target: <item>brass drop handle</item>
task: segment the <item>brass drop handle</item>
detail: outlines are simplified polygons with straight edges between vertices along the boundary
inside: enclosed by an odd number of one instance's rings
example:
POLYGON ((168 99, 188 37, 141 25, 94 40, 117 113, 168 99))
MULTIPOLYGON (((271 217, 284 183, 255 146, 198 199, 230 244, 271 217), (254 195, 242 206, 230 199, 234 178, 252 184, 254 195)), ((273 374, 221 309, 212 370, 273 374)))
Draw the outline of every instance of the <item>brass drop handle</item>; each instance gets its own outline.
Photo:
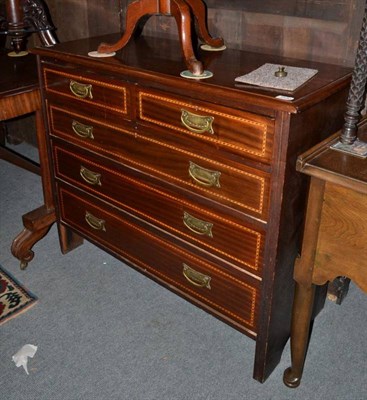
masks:
POLYGON ((213 171, 208 169, 206 169, 190 161, 189 166, 189 175, 199 184, 203 186, 220 188, 220 180, 221 172, 217 171, 213 171))
POLYGON ((92 85, 90 84, 79 83, 79 82, 72 80, 70 80, 70 84, 69 86, 70 90, 75 96, 79 98, 83 98, 83 99, 88 97, 93 100, 92 89, 92 85))
POLYGON ((183 222, 186 227, 190 230, 196 234, 201 235, 205 235, 211 237, 213 237, 212 228, 213 230, 213 225, 212 223, 201 220, 193 216, 186 212, 184 212, 183 218, 183 222))
POLYGON ((187 281, 191 283, 191 284, 195 286, 204 288, 211 289, 210 283, 211 281, 211 277, 207 275, 205 275, 195 270, 189 266, 187 264, 183 263, 183 274, 187 281))
POLYGON ((85 181, 89 184, 96 186, 102 186, 101 179, 101 174, 96 172, 94 172, 81 165, 80 170, 80 175, 84 181, 85 181))
POLYGON ((86 125, 79 122, 75 120, 73 120, 72 123, 72 128, 75 134, 83 138, 92 139, 94 139, 93 132, 93 126, 86 125))
POLYGON ((91 227, 96 230, 106 231, 105 222, 105 220, 101 219, 98 218, 91 214, 90 212, 86 211, 85 216, 85 220, 88 224, 91 227))
POLYGON ((202 133, 207 132, 214 135, 214 131, 212 125, 215 117, 207 116, 203 116, 192 113, 186 110, 182 109, 181 112, 181 119, 182 123, 186 128, 195 133, 202 133))

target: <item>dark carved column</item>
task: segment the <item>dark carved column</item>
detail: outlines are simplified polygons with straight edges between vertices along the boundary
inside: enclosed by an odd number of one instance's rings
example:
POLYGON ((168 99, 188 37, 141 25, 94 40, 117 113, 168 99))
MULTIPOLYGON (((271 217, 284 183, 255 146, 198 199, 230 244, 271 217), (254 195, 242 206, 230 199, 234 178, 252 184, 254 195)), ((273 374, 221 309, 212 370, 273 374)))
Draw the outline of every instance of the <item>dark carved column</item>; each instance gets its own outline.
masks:
POLYGON ((367 73, 367 3, 366 1, 365 13, 361 30, 359 42, 351 84, 347 104, 347 110, 345 116, 345 122, 340 139, 343 144, 351 145, 357 140, 357 125, 360 119, 360 111, 362 110, 365 96, 367 73))
POLYGON ((11 39, 11 44, 15 53, 19 54, 26 49, 26 41, 28 36, 33 33, 37 32, 43 45, 46 46, 53 46, 57 41, 54 31, 55 29, 51 21, 51 20, 46 3, 42 0, 7 0, 6 5, 6 16, 0 16, 0 28, 2 32, 7 34, 11 39))
POLYGON ((6 10, 8 22, 7 30, 8 34, 11 38, 11 44, 15 52, 19 53, 25 49, 25 41, 26 33, 25 35, 24 13, 22 7, 21 1, 17 0, 9 0, 6 4, 6 10))
POLYGON ((51 22, 51 20, 46 4, 41 0, 25 0, 23 6, 25 17, 25 21, 29 21, 29 25, 33 25, 38 34, 43 45, 48 47, 54 45, 57 41, 54 32, 55 29, 51 22))

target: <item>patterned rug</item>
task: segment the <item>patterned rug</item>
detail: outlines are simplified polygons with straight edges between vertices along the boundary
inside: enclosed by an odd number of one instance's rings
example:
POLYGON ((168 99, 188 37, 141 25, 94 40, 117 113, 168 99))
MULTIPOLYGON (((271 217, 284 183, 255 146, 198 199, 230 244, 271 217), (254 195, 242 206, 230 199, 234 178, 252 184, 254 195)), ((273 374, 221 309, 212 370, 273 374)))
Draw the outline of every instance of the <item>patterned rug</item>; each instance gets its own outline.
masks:
POLYGON ((23 287, 12 277, 0 267, 0 325, 4 323, 28 309, 36 303, 37 298, 23 287))

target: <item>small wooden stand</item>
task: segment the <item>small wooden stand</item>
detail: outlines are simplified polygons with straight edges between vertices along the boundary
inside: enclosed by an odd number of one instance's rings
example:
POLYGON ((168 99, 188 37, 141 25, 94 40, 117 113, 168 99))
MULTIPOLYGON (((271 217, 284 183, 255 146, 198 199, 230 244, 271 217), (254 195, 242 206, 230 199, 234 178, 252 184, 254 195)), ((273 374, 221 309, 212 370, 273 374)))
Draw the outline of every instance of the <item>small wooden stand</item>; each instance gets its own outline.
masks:
MULTIPOLYGON (((367 245, 367 182, 366 177, 367 159, 365 159, 333 150, 331 146, 339 139, 338 134, 310 150, 298 158, 297 169, 301 172, 311 176, 310 188, 301 256, 296 260, 294 272, 296 287, 293 308, 291 336, 291 367, 284 372, 284 383, 289 387, 294 388, 299 386, 302 377, 308 345, 310 337, 313 317, 312 313, 316 286, 331 282, 337 277, 348 277, 363 291, 367 294, 367 267, 366 263, 367 245)), ((366 122, 362 129, 366 133, 366 122)))
POLYGON ((44 205, 24 215, 23 220, 24 229, 13 241, 11 250, 13 255, 20 260, 22 270, 33 258, 34 254, 32 250, 33 245, 45 236, 51 226, 56 220, 53 197, 50 186, 50 168, 48 162, 46 136, 44 130, 44 126, 36 63, 35 57, 30 54, 25 57, 12 58, 0 54, 0 64, 2 68, 2 75, 0 79, 0 122, 4 121, 31 113, 35 113, 36 119, 36 129, 38 148, 40 160, 40 166, 5 147, 5 145, 0 145, 0 158, 12 163, 27 170, 41 175, 43 187, 44 205))
POLYGON ((126 30, 120 40, 113 44, 101 43, 98 49, 98 53, 107 53, 117 51, 121 49, 128 43, 132 36, 140 21, 145 22, 152 15, 169 15, 174 17, 178 26, 179 34, 185 60, 187 67, 192 74, 196 76, 202 75, 204 71, 202 63, 195 56, 192 45, 192 35, 191 28, 193 15, 197 24, 199 38, 206 44, 214 48, 218 48, 222 47, 224 43, 222 38, 212 38, 209 33, 206 24, 206 10, 205 5, 202 0, 136 0, 127 6, 126 19, 126 30))
POLYGON ((366 176, 367 166, 367 139, 367 119, 360 121, 365 99, 367 76, 367 1, 365 11, 351 84, 346 106, 347 110, 344 116, 345 123, 341 132, 298 157, 297 170, 312 177, 311 178, 301 256, 295 261, 294 276, 296 285, 292 316, 291 339, 291 367, 285 370, 283 380, 288 387, 295 388, 299 386, 302 377, 312 324, 312 314, 316 285, 323 285, 327 282, 332 282, 335 278, 342 277, 342 281, 347 282, 351 279, 367 294, 366 256, 367 252, 367 181, 366 176))

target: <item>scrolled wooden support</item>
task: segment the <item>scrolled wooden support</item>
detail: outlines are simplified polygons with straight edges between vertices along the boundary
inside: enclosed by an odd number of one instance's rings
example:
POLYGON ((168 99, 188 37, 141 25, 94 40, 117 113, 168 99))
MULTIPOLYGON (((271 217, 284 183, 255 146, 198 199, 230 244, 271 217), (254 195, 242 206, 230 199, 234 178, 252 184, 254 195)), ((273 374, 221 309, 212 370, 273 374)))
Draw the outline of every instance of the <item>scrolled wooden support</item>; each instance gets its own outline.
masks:
POLYGON ((185 1, 181 0, 172 0, 171 3, 170 10, 172 15, 175 19, 178 27, 179 34, 183 52, 185 60, 188 70, 192 72, 194 76, 203 74, 204 70, 202 63, 197 59, 194 53, 191 41, 192 40, 191 23, 191 16, 190 9, 188 5, 185 1))
POLYGON ((206 12, 206 8, 204 2, 200 0, 199 1, 195 0, 184 0, 189 5, 197 23, 198 36, 204 43, 210 46, 218 48, 224 46, 224 40, 221 38, 215 38, 211 37, 206 24, 207 16, 206 12))
POLYGON ((31 250, 34 244, 46 235, 51 226, 56 220, 54 209, 48 209, 44 206, 42 206, 28 213, 23 216, 23 224, 25 228, 22 231, 12 242, 11 250, 13 255, 21 261, 20 265, 21 269, 25 269, 34 256, 34 252, 31 250))

